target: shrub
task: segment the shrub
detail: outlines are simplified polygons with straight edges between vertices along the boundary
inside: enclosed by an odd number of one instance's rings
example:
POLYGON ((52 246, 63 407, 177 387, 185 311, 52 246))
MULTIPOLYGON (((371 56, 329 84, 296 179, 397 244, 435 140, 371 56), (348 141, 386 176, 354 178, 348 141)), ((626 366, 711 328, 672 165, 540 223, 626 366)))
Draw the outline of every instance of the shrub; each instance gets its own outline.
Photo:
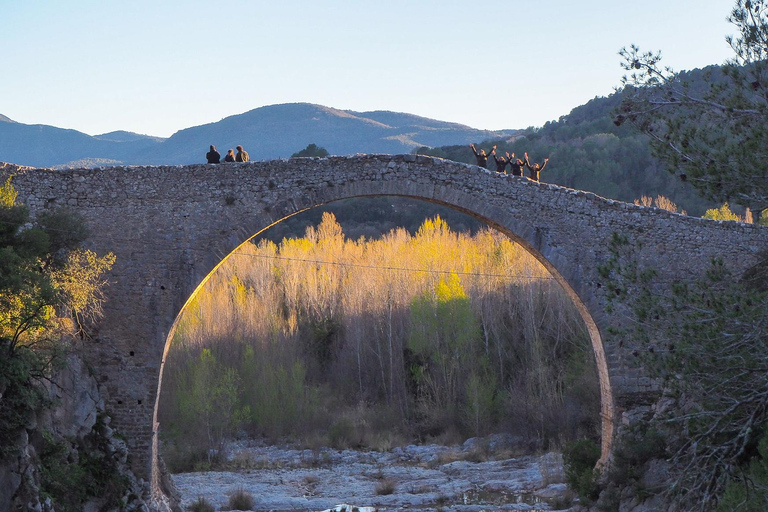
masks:
POLYGON ((758 445, 757 452, 752 458, 747 466, 738 478, 731 478, 726 486, 717 508, 717 512, 725 512, 735 510, 747 512, 759 512, 768 510, 768 435, 763 435, 758 445))
POLYGON ((627 483, 639 480, 644 472, 646 463, 653 459, 666 459, 666 441, 663 435, 655 430, 647 430, 643 429, 625 434, 618 439, 613 450, 613 460, 610 468, 609 479, 616 483, 627 483))
POLYGON ((252 510, 254 507, 254 500, 252 494, 241 488, 239 488, 230 495, 228 502, 229 508, 231 510, 252 510))
POLYGON ((566 480, 570 487, 582 498, 591 501, 597 499, 599 492, 599 488, 597 482, 599 471, 595 467, 600 456, 600 446, 595 442, 588 439, 581 439, 571 443, 567 443, 563 451, 563 458, 566 480))
POLYGON ((392 479, 385 478, 376 485, 375 490, 376 495, 390 495, 394 493, 396 489, 396 484, 392 479))
POLYGON ((188 506, 188 510, 191 512, 215 512, 215 508, 208 500, 201 496, 195 502, 188 506))
POLYGON ((332 447, 338 449, 345 449, 350 447, 356 435, 354 423, 348 418, 344 417, 340 417, 328 428, 328 444, 332 447))

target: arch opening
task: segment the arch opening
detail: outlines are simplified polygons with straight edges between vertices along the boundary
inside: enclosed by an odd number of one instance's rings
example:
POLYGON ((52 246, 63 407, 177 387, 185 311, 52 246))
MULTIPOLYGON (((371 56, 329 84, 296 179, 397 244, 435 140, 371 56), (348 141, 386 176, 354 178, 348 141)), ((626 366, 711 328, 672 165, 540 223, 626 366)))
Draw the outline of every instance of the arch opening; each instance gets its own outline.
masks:
MULTIPOLYGON (((600 416, 602 447, 602 460, 609 454, 613 431, 614 411, 606 359, 599 330, 588 308, 558 268, 544 257, 542 253, 533 246, 536 241, 517 234, 507 227, 474 212, 446 202, 417 197, 410 198, 435 203, 464 213, 504 235, 521 247, 541 264, 558 284, 573 304, 585 325, 592 347, 598 377, 601 409, 600 416)), ((188 299, 176 318, 167 338, 163 353, 163 360, 154 410, 154 425, 158 426, 158 410, 164 369, 171 343, 183 314, 194 302, 195 298, 217 270, 224 265, 225 261, 252 241, 265 233, 267 229, 306 210, 302 209, 266 227, 242 242, 238 248, 223 259, 208 273, 188 299)), ((158 450, 157 444, 153 443, 153 459, 157 456, 158 450)))

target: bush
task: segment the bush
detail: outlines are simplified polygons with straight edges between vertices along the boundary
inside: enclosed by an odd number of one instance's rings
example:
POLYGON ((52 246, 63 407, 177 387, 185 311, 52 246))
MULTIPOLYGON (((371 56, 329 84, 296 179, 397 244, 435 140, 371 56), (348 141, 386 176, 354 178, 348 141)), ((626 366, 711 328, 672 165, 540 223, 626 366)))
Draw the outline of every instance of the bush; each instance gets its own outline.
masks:
POLYGON ((740 478, 731 478, 726 486, 717 508, 717 512, 726 512, 736 510, 747 512, 760 512, 768 510, 768 435, 764 434, 757 447, 757 453, 751 459, 747 467, 740 474, 740 478))
POLYGON ((594 441, 587 439, 582 439, 566 445, 563 451, 563 458, 566 480, 569 485, 581 498, 592 501, 598 498, 600 489, 597 483, 599 472, 595 467, 600 457, 600 446, 594 441))
POLYGON ((640 479, 645 470, 645 464, 654 459, 666 459, 666 440, 662 434, 655 430, 641 430, 634 432, 629 432, 620 437, 614 446, 612 463, 610 467, 609 479, 616 483, 626 484, 640 479))
POLYGON ((73 512, 81 510, 84 503, 93 498, 101 499, 105 508, 117 508, 122 502, 122 498, 130 487, 130 483, 127 477, 121 473, 117 458, 106 434, 105 417, 100 414, 91 432, 76 444, 64 439, 56 437, 51 432, 43 431, 39 452, 40 462, 40 484, 41 496, 51 498, 57 511, 66 512, 73 512))
POLYGON ((252 495, 248 492, 241 488, 239 488, 230 495, 228 502, 229 508, 231 510, 252 510, 254 507, 254 500, 252 495))
POLYGON ((332 447, 338 449, 346 449, 353 445, 356 437, 356 431, 355 426, 349 418, 341 417, 331 424, 328 430, 328 444, 332 447))
POLYGON ((376 485, 375 490, 376 495, 390 495, 394 493, 396 489, 396 484, 393 480, 385 478, 376 485))
POLYGON ((197 501, 188 506, 188 510, 191 512, 215 512, 215 508, 208 500, 201 496, 197 500, 197 501))

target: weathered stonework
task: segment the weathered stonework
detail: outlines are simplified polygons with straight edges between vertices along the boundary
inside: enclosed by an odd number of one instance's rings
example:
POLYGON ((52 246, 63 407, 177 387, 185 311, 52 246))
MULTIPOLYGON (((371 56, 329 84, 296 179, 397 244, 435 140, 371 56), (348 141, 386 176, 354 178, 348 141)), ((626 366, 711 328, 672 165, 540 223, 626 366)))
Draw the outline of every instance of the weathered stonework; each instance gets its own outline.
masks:
POLYGON ((150 475, 157 429, 155 411, 162 367, 175 321, 184 305, 213 269, 239 245, 281 219, 308 208, 348 197, 387 195, 406 196, 450 206, 488 223, 523 245, 554 274, 577 304, 591 333, 601 383, 604 456, 609 452, 614 426, 623 411, 647 404, 657 387, 635 364, 632 348, 607 335, 608 327, 621 323, 618 313, 606 310, 606 292, 596 268, 610 259, 609 242, 617 232, 639 247, 638 260, 658 268, 657 282, 692 279, 701 273, 713 257, 722 257, 737 274, 755 262, 759 251, 768 248, 768 229, 746 224, 715 222, 601 198, 593 194, 492 172, 477 167, 424 156, 357 155, 352 157, 308 158, 238 164, 161 167, 118 167, 89 170, 58 171, 0 166, 0 180, 11 174, 20 199, 34 213, 65 205, 83 214, 92 234, 86 244, 101 255, 111 250, 118 258, 111 273, 105 314, 96 331, 90 361, 105 392, 114 427, 128 438, 137 474, 150 475))

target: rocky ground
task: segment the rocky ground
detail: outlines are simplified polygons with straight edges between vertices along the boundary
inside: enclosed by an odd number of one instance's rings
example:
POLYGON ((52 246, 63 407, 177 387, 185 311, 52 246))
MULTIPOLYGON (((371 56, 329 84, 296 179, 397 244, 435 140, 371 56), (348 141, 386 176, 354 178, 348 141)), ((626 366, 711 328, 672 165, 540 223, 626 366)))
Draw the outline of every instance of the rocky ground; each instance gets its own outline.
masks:
POLYGON ((492 436, 486 439, 469 439, 463 446, 449 447, 435 445, 398 447, 386 452, 362 452, 347 450, 297 450, 284 447, 267 446, 251 441, 238 441, 227 448, 230 471, 176 474, 172 477, 182 496, 182 507, 186 508, 202 496, 218 510, 227 510, 229 495, 236 491, 248 491, 254 498, 254 511, 322 511, 344 503, 362 507, 374 507, 379 511, 401 510, 475 512, 497 510, 541 511, 569 509, 571 495, 563 482, 562 458, 556 453, 509 458, 511 451, 503 449, 506 439, 502 436, 492 436))

